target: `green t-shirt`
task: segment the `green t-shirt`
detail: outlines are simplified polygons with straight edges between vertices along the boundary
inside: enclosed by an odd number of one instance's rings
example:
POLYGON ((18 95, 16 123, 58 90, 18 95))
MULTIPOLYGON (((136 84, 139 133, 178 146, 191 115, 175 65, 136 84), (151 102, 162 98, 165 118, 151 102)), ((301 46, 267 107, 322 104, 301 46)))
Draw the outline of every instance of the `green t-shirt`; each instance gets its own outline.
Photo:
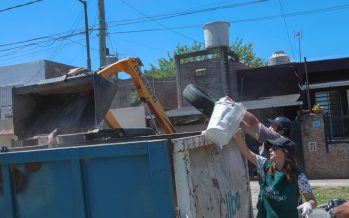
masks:
MULTIPOLYGON (((298 196, 297 181, 292 183, 288 183, 283 172, 276 171, 274 175, 271 175, 265 172, 265 176, 260 180, 260 191, 258 199, 257 207, 258 211, 257 218, 298 218, 298 212, 297 208, 298 204, 298 196)), ((266 160, 263 166, 264 172, 268 171, 270 164, 270 160, 266 160)))

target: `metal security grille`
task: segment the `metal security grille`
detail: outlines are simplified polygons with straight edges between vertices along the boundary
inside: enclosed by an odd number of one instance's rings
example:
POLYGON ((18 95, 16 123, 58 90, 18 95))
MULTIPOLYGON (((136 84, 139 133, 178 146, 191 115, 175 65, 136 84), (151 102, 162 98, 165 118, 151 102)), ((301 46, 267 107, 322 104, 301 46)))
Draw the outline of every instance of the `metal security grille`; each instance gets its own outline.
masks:
POLYGON ((335 116, 342 115, 342 109, 341 96, 339 91, 329 91, 327 92, 316 92, 315 95, 316 104, 320 104, 324 109, 324 111, 332 115, 337 115, 335 116))
POLYGON ((349 140, 349 116, 343 114, 342 105, 342 100, 340 91, 329 91, 327 92, 316 92, 315 97, 316 103, 321 105, 324 109, 325 113, 324 119, 325 123, 326 138, 328 142, 341 141, 345 140, 349 140))

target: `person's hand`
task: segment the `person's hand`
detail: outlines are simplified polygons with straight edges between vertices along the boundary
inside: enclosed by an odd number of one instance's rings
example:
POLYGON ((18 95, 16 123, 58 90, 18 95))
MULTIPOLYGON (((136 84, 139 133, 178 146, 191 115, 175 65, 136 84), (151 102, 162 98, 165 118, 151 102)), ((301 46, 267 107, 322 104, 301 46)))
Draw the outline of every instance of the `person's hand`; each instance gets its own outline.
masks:
POLYGON ((330 208, 332 209, 328 210, 328 217, 331 218, 335 217, 334 212, 334 208, 330 208))
POLYGON ((228 101, 233 102, 231 103, 235 103, 235 101, 231 98, 229 96, 225 96, 225 100, 228 101))
POLYGON ((302 216, 306 216, 311 214, 312 212, 312 207, 310 203, 308 202, 306 202, 297 207, 297 209, 302 211, 302 216))

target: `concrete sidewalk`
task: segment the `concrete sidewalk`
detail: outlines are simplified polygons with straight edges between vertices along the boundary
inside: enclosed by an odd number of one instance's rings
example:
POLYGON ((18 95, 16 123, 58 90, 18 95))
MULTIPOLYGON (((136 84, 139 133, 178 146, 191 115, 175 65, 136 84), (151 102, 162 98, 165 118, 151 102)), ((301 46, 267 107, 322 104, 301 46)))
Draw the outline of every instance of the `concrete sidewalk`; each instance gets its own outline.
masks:
MULTIPOLYGON (((328 179, 326 180, 309 180, 310 185, 313 187, 323 187, 327 188, 336 187, 349 187, 349 179, 328 179)), ((258 182, 256 181, 250 181, 250 184, 251 192, 253 209, 254 217, 256 217, 257 213, 256 205, 258 200, 259 186, 258 182)), ((313 212, 310 217, 317 218, 327 218, 327 215, 326 211, 320 208, 317 208, 313 210, 313 212)))

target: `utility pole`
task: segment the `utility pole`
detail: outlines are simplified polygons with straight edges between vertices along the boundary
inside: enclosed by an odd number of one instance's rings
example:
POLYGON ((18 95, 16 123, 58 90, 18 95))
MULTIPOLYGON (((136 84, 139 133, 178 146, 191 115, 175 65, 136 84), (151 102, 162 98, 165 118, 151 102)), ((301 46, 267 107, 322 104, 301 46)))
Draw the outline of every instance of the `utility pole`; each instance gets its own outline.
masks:
POLYGON ((87 52, 86 50, 87 60, 87 67, 90 72, 91 70, 91 64, 90 53, 89 36, 89 29, 88 20, 87 9, 87 5, 86 0, 78 0, 83 4, 84 8, 85 24, 85 28, 86 42, 86 46, 87 52))
POLYGON ((307 106, 309 107, 307 107, 310 112, 311 109, 310 95, 309 84, 309 79, 307 65, 307 61, 305 56, 304 58, 305 73, 306 77, 306 88, 307 102, 307 106))
POLYGON ((104 4, 104 0, 98 0, 98 5, 99 23, 99 47, 100 63, 100 67, 102 67, 106 65, 106 32, 105 15, 104 4))

